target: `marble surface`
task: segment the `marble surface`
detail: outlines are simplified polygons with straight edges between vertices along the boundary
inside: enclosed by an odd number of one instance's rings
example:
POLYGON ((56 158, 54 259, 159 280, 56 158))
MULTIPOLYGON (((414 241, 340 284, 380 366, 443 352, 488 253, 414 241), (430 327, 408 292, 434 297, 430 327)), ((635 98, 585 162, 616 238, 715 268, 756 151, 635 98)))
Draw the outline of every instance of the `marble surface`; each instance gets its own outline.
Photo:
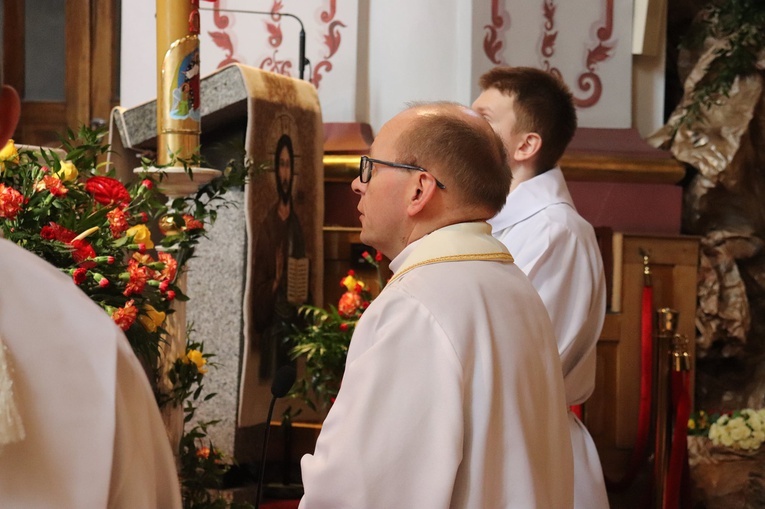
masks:
MULTIPOLYGON (((201 106, 202 122, 205 130, 214 129, 219 122, 218 115, 236 105, 242 105, 242 110, 246 112, 247 89, 240 71, 236 66, 227 66, 201 79, 200 86, 203 99, 201 106)), ((119 134, 122 144, 127 148, 149 148, 153 149, 156 145, 156 101, 153 100, 129 109, 115 108, 112 112, 112 123, 119 134)))
POLYGON ((206 351, 217 355, 210 361, 218 365, 209 370, 205 380, 203 398, 205 394, 216 393, 215 397, 200 403, 194 421, 221 420, 218 424, 209 428, 208 433, 214 445, 229 457, 233 454, 234 436, 236 425, 243 315, 242 306, 245 275, 245 247, 246 239, 244 209, 244 192, 234 191, 226 194, 235 206, 219 211, 218 218, 209 231, 207 239, 200 241, 195 256, 188 265, 187 293, 190 298, 186 310, 187 320, 193 327, 194 338, 204 341, 206 351))

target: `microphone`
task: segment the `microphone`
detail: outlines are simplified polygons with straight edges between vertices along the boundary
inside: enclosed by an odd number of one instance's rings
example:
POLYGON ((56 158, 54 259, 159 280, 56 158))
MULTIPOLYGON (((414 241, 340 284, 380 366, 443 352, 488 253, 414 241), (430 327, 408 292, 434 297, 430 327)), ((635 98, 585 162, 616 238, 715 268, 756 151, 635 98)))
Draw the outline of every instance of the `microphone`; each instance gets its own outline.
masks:
POLYGON ((301 19, 297 16, 291 13, 278 12, 260 11, 235 9, 215 8, 205 8, 199 7, 199 11, 210 11, 225 12, 276 16, 284 16, 294 18, 300 24, 299 45, 299 56, 298 61, 299 79, 304 79, 305 66, 309 63, 309 60, 305 58, 305 33, 304 26, 301 19))
POLYGON ((290 365, 286 365, 279 368, 274 377, 271 388, 272 397, 267 416, 262 448, 260 469, 255 504, 255 509, 259 509, 261 499, 266 457, 267 445, 270 432, 272 415, 275 403, 277 399, 285 396, 291 389, 296 379, 296 368, 290 365))

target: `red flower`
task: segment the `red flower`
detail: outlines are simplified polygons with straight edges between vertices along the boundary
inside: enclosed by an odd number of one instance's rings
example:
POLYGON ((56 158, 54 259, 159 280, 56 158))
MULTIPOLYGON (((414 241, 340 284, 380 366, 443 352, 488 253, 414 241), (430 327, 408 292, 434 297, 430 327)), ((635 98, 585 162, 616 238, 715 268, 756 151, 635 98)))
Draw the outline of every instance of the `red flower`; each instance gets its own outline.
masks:
POLYGON ((140 265, 136 260, 132 259, 128 263, 129 280, 123 293, 125 296, 129 296, 134 293, 139 294, 143 291, 149 278, 149 272, 147 267, 140 265))
POLYGON ((160 275, 157 279, 160 281, 174 281, 177 273, 177 267, 178 263, 169 253, 165 252, 158 252, 158 260, 166 265, 161 271, 160 275))
POLYGON ((62 197, 66 195, 69 190, 64 186, 62 181, 57 177, 53 175, 45 175, 42 180, 36 185, 36 190, 40 191, 46 189, 53 195, 57 197, 62 197))
POLYGON ((344 293, 341 297, 338 304, 338 310, 342 317, 352 317, 362 305, 362 297, 357 293, 348 291, 344 293))
POLYGON ((73 271, 72 275, 74 283, 78 285, 82 284, 86 280, 87 274, 87 269, 83 268, 84 267, 79 267, 73 271))
POLYGON ((49 240, 55 240, 66 243, 70 243, 76 237, 76 233, 52 221, 47 225, 42 227, 40 234, 42 238, 49 240))
POLYGON ((339 326, 340 331, 344 331, 343 332, 347 331, 349 327, 347 323, 346 322, 342 322, 339 326))
POLYGON ((42 238, 46 240, 54 240, 55 238, 55 233, 54 229, 50 226, 46 225, 41 228, 40 234, 41 238, 42 238))
POLYGON ((24 198, 22 194, 17 191, 13 188, 0 184, 0 218, 5 218, 10 220, 14 219, 21 209, 24 202, 24 198))
POLYGON ((149 217, 147 213, 143 211, 138 214, 142 223, 147 223, 149 219, 149 217))
POLYGON ((123 308, 116 309, 112 314, 112 319, 123 331, 127 331, 133 324, 138 314, 138 310, 134 305, 134 300, 129 300, 123 308))
POLYGON ((87 180, 85 186, 86 191, 91 194, 96 201, 104 205, 109 206, 115 205, 119 207, 123 207, 128 205, 131 199, 127 190, 121 182, 113 178, 101 176, 94 176, 87 180))
POLYGON ((196 219, 191 215, 187 214, 183 214, 183 218, 185 222, 184 230, 188 231, 202 229, 204 228, 204 223, 196 219))
POLYGON ((109 227, 114 238, 119 238, 121 234, 129 228, 129 224, 126 215, 121 208, 115 208, 107 213, 107 218, 109 222, 109 227))
POLYGON ((108 279, 105 277, 103 277, 98 281, 99 287, 103 288, 107 288, 108 287, 110 283, 108 279))
POLYGON ((91 268, 96 266, 95 262, 88 262, 89 259, 97 257, 95 251, 88 241, 82 239, 72 240, 70 245, 75 249, 72 253, 74 261, 82 267, 91 268))
POLYGON ((153 188, 154 184, 152 180, 148 179, 144 179, 143 181, 142 179, 141 185, 150 190, 151 189, 153 188))
POLYGON ((210 454, 210 448, 208 447, 201 447, 196 450, 196 456, 201 459, 208 459, 208 458, 210 454))
POLYGON ((168 290, 166 293, 166 299, 169 301, 171 301, 175 299, 176 295, 176 293, 172 290, 168 290))
POLYGON ((377 251, 374 258, 376 262, 381 262, 383 258, 383 256, 381 252, 377 251))

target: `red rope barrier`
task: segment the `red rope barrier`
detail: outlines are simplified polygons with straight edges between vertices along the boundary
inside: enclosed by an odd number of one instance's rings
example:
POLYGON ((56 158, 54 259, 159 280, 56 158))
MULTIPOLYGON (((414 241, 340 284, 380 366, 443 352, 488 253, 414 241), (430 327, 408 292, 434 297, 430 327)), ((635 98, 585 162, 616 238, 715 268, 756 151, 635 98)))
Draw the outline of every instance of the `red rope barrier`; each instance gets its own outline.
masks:
POLYGON ((679 508, 681 500, 681 489, 685 467, 687 463, 687 425, 690 414, 690 371, 673 371, 671 375, 672 391, 672 404, 676 411, 666 484, 664 495, 664 508, 679 508))
POLYGON ((616 481, 606 478, 607 488, 612 491, 621 491, 630 486, 644 464, 647 456, 647 448, 651 424, 651 412, 653 356, 653 289, 648 280, 643 288, 641 314, 641 366, 640 389, 640 404, 639 408, 637 436, 627 469, 623 477, 616 481))

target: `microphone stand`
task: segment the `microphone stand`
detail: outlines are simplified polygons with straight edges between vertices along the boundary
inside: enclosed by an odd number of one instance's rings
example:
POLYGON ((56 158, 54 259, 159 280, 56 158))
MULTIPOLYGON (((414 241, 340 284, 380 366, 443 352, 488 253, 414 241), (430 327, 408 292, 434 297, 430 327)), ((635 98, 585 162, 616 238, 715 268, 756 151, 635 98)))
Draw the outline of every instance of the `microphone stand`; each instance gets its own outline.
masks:
POLYGON ((274 407, 277 397, 273 396, 270 403, 266 423, 266 427, 262 447, 261 460, 259 474, 260 479, 257 486, 255 506, 255 509, 258 509, 260 505, 262 494, 262 490, 266 460, 266 452, 271 426, 271 421, 274 407))
POLYGON ((286 396, 294 384, 296 377, 296 369, 290 365, 285 365, 278 369, 274 377, 271 388, 272 398, 270 403, 266 421, 266 426, 262 448, 259 476, 255 502, 255 509, 259 508, 261 500, 265 468, 267 447, 269 437, 274 406, 277 399, 286 396))
POLYGON ((300 26, 299 41, 299 56, 298 61, 299 79, 304 79, 304 70, 309 61, 305 57, 305 33, 304 26, 300 18, 293 14, 289 13, 277 13, 266 11, 259 11, 235 9, 216 8, 218 9, 198 7, 200 11, 211 11, 237 13, 277 16, 284 16, 296 19, 300 26))

